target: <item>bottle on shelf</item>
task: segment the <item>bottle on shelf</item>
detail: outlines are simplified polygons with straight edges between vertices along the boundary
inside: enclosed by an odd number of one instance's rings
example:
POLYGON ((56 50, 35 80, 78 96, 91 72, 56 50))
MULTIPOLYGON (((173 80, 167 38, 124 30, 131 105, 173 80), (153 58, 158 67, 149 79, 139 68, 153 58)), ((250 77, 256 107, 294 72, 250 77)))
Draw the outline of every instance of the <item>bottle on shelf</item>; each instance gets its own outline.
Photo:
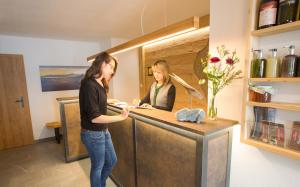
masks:
POLYGON ((259 13, 258 25, 258 29, 261 29, 269 27, 276 25, 276 20, 278 5, 278 0, 262 0, 260 4, 259 13))
POLYGON ((270 50, 272 54, 268 59, 267 57, 266 68, 266 77, 272 78, 277 77, 279 77, 279 70, 280 60, 277 56, 277 49, 273 48, 275 49, 270 49, 269 52, 270 50))
POLYGON ((298 3, 298 7, 297 16, 296 20, 300 20, 300 0, 298 3))
POLYGON ((284 57, 281 64, 281 77, 296 77, 297 69, 297 56, 295 54, 295 46, 293 45, 284 47, 289 49, 289 54, 285 56, 284 57))
POLYGON ((296 19, 298 6, 299 0, 279 0, 279 5, 277 19, 277 24, 283 24, 295 21, 296 19))
POLYGON ((300 57, 299 55, 297 62, 297 77, 300 77, 300 57))
POLYGON ((296 20, 300 20, 300 2, 298 2, 298 7, 297 16, 296 20))
POLYGON ((257 49, 259 50, 253 50, 253 58, 251 62, 251 78, 261 78, 265 77, 266 65, 266 59, 263 58, 263 50, 261 49, 257 49))

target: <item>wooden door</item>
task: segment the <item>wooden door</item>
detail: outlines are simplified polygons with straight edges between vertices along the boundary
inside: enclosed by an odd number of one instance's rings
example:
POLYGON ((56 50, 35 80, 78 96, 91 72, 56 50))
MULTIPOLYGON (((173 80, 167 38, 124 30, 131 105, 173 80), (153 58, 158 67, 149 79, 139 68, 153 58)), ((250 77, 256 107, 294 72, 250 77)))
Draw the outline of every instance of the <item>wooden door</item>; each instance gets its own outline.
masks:
POLYGON ((12 55, 0 54, 0 150, 34 143, 33 142, 33 136, 29 105, 25 75, 23 59, 23 55, 12 55))

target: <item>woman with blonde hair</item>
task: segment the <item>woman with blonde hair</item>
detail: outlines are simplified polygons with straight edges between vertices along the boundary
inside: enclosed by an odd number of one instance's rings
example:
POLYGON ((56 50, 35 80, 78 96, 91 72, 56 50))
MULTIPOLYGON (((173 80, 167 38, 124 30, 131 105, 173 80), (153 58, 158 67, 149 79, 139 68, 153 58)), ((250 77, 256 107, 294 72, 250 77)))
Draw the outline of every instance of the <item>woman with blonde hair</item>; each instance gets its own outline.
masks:
POLYGON ((139 104, 143 107, 152 107, 163 110, 172 111, 173 108, 176 95, 176 89, 172 82, 171 82, 169 74, 169 67, 166 61, 164 60, 158 60, 153 64, 152 68, 153 74, 155 81, 151 86, 147 94, 142 100, 139 104))

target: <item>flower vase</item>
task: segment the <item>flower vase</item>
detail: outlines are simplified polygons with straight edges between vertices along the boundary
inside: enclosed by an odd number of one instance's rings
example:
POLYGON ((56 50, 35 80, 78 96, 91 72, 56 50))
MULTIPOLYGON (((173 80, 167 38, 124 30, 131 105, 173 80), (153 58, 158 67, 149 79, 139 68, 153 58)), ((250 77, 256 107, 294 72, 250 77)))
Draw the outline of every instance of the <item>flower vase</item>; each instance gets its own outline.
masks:
POLYGON ((215 96, 216 95, 212 96, 211 100, 210 98, 208 113, 208 118, 211 120, 216 120, 217 116, 217 108, 215 106, 215 96))

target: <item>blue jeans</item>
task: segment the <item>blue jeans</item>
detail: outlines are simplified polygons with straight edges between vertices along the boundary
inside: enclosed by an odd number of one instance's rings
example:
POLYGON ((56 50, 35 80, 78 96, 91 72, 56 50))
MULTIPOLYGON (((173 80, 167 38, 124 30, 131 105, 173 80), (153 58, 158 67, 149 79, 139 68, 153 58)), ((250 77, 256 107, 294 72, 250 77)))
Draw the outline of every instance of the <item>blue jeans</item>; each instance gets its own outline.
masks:
POLYGON ((86 146, 88 153, 90 157, 91 163, 90 177, 91 187, 105 187, 106 185, 106 180, 110 174, 114 165, 116 164, 117 160, 116 154, 112 143, 111 136, 108 130, 104 130, 106 131, 85 131, 81 132, 81 139, 85 146, 86 146))

